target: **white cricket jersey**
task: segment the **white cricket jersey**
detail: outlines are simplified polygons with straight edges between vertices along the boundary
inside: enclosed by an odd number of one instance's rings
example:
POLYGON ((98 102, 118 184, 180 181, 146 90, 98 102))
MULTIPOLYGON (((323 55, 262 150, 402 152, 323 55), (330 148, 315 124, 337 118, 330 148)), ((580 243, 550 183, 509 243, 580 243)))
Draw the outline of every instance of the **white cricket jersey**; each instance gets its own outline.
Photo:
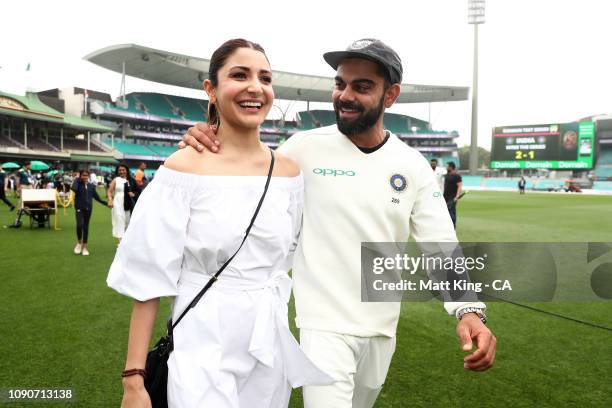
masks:
MULTIPOLYGON (((361 242, 406 242, 411 233, 416 241, 441 242, 456 242, 457 238, 445 203, 429 163, 418 151, 406 145, 392 134, 384 145, 374 152, 365 154, 333 125, 295 134, 279 147, 279 152, 295 160, 304 174, 305 186, 305 204, 302 229, 294 260, 293 272, 297 327, 305 329, 322 330, 358 336, 395 335, 401 304, 397 302, 361 302, 361 242), (391 184, 394 177, 396 189, 391 184)), ((451 302, 444 305, 451 315, 466 303, 451 302)))
POLYGON ((441 192, 445 191, 444 190, 444 177, 447 173, 445 169, 439 166, 438 165, 434 171, 435 177, 441 192))

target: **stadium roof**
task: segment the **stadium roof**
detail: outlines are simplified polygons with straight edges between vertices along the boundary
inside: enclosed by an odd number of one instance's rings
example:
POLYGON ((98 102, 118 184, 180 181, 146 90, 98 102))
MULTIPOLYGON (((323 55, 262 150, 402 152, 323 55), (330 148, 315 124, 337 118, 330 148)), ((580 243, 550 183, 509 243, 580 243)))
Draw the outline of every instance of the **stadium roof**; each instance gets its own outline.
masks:
MULTIPOLYGON (((123 44, 110 46, 96 51, 83 58, 88 61, 105 68, 119 73, 123 72, 123 63, 125 63, 125 74, 131 76, 164 84, 196 89, 202 89, 202 81, 208 77, 209 60, 155 49, 133 44, 123 44)), ((334 85, 333 77, 326 77, 277 71, 273 71, 275 96, 279 99, 318 102, 331 102, 331 91, 334 85)), ((459 87, 401 84, 401 93, 397 102, 404 103, 457 101, 467 100, 469 87, 459 87)))
POLYGON ((28 92, 25 96, 16 95, 0 91, 0 114, 20 118, 62 124, 67 127, 83 130, 88 130, 102 132, 113 132, 113 129, 86 118, 81 118, 59 112, 43 103, 36 94, 28 92))

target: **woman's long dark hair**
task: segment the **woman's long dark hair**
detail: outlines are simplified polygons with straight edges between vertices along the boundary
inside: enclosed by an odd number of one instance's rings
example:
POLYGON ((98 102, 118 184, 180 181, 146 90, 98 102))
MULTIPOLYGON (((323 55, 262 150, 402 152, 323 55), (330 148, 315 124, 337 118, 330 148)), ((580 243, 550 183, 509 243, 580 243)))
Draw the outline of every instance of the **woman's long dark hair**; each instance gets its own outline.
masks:
POLYGON ((118 174, 119 168, 121 168, 122 167, 126 169, 126 180, 128 181, 129 185, 130 186, 134 186, 135 182, 128 166, 122 163, 121 163, 116 166, 114 173, 115 177, 119 177, 119 172, 118 174))
POLYGON ((121 167, 125 168, 126 170, 127 175, 125 176, 129 177, 130 173, 128 166, 122 163, 121 163, 117 165, 114 172, 115 177, 118 177, 119 175, 119 173, 118 172, 121 167))
MULTIPOLYGON (((211 57, 208 75, 209 79, 214 87, 217 87, 218 83, 218 72, 225 64, 228 58, 239 48, 249 48, 261 52, 267 57, 262 46, 256 43, 241 38, 228 40, 218 48, 214 52, 211 57)), ((220 119, 218 111, 214 103, 209 102, 208 109, 208 123, 212 126, 218 126, 220 123, 220 119)))

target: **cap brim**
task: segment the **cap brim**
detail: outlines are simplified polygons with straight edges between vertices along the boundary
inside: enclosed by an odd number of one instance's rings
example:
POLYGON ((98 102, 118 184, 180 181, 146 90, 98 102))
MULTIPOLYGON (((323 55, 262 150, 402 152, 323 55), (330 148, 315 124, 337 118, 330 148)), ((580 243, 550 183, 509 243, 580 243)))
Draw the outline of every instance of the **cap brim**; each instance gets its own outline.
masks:
POLYGON ((341 61, 348 58, 354 58, 365 59, 370 60, 377 63, 384 63, 373 57, 368 54, 362 52, 356 51, 336 51, 332 52, 328 52, 323 54, 324 59, 333 69, 337 69, 338 66, 341 61))

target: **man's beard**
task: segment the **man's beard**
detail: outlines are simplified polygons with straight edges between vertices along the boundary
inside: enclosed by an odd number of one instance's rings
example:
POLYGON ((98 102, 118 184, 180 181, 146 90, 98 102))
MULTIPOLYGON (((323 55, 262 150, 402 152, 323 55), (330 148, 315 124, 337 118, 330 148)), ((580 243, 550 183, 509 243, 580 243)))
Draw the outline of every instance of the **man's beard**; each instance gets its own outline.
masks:
POLYGON ((381 97, 379 105, 375 108, 366 111, 362 105, 356 102, 349 103, 338 100, 334 103, 334 109, 338 128, 340 132, 347 136, 354 136, 368 130, 374 126, 383 112, 384 108, 384 97, 381 97), (340 108, 351 109, 360 112, 360 114, 356 119, 350 120, 342 120, 340 116, 340 108))

